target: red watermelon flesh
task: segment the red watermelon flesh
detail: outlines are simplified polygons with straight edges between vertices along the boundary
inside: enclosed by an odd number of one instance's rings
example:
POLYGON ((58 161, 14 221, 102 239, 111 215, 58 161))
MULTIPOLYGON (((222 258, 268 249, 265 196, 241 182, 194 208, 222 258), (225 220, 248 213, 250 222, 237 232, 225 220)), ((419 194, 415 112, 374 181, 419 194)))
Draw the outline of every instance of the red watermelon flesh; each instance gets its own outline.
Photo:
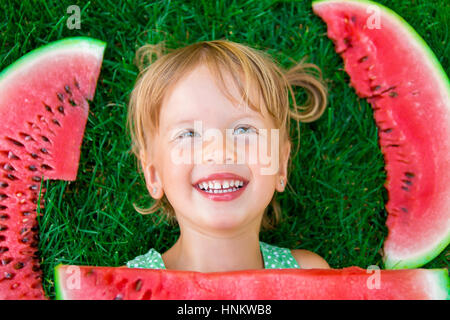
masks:
POLYGON ((384 261, 386 268, 413 268, 422 266, 443 251, 450 241, 450 162, 450 86, 448 78, 432 51, 414 30, 400 17, 388 8, 369 1, 354 1, 333 0, 313 2, 313 11, 326 22, 328 29, 328 37, 334 41, 336 50, 343 58, 346 72, 350 75, 352 85, 359 96, 367 98, 374 110, 374 117, 379 130, 379 142, 385 159, 387 175, 385 186, 388 191, 389 200, 386 205, 388 216, 386 223, 389 232, 384 244, 384 261))
POLYGON ((45 189, 40 186, 44 179, 76 180, 80 149, 89 110, 87 99, 92 100, 100 71, 105 43, 94 39, 79 37, 53 42, 27 54, 3 71, 0 75, 0 271, 0 299, 40 299, 45 298, 41 283, 41 273, 37 254, 38 242, 37 205, 42 209, 45 189))
POLYGON ((379 270, 366 270, 355 266, 342 269, 272 269, 206 273, 187 271, 102 267, 59 265, 55 268, 55 278, 56 298, 62 300, 111 300, 115 299, 146 300, 249 300, 291 300, 346 299, 350 300, 373 299, 448 299, 450 285, 447 269, 379 270))

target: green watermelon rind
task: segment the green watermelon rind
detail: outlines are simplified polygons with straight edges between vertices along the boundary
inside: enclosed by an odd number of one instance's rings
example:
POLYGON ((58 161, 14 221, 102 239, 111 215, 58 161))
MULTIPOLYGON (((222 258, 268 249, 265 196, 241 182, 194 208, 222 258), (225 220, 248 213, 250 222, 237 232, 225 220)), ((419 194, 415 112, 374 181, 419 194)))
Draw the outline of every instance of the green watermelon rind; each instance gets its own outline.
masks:
POLYGON ((81 37, 73 37, 61 39, 42 46, 27 53, 4 69, 0 73, 0 86, 2 81, 6 80, 8 76, 12 75, 24 67, 26 67, 34 61, 41 57, 53 52, 57 52, 57 50, 74 48, 76 50, 85 49, 93 53, 100 58, 103 56, 103 52, 106 46, 106 42, 92 38, 79 36, 81 37))
POLYGON ((430 282, 434 288, 432 288, 434 292, 434 299, 445 300, 450 300, 450 278, 448 273, 448 269, 444 268, 440 269, 427 269, 433 272, 430 275, 430 282))
POLYGON ((60 273, 60 269, 65 265, 61 264, 59 264, 54 268, 55 286, 55 299, 58 300, 64 300, 63 292, 62 287, 60 282, 61 280, 60 273))
MULTIPOLYGON (((447 95, 446 99, 450 102, 450 82, 448 77, 437 57, 428 45, 412 26, 394 11, 382 4, 366 0, 317 0, 312 2, 312 6, 331 3, 352 3, 364 5, 374 5, 379 7, 381 11, 393 20, 398 22, 404 29, 405 33, 409 35, 411 40, 416 41, 417 47, 421 49, 424 54, 429 60, 431 66, 437 74, 439 78, 438 80, 447 90, 447 95)), ((421 255, 414 256, 408 259, 398 259, 392 258, 387 255, 384 258, 384 265, 386 269, 418 268, 429 262, 440 254, 450 243, 450 229, 446 236, 435 246, 421 255)))
POLYGON ((415 256, 408 259, 398 259, 392 258, 388 254, 384 260, 384 265, 386 269, 402 269, 406 268, 408 269, 421 267, 435 258, 447 247, 450 242, 450 232, 446 238, 439 242, 437 246, 421 255, 415 256))

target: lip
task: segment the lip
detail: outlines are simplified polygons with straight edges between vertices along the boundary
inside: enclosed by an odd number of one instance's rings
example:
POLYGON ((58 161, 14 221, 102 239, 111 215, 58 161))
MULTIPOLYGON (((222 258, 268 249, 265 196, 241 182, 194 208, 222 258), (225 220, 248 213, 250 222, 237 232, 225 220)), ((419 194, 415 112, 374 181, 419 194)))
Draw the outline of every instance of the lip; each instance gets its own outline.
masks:
POLYGON ((244 182, 244 187, 248 182, 248 180, 238 175, 231 173, 216 173, 212 174, 202 178, 193 184, 194 187, 198 185, 198 184, 206 181, 217 180, 239 180, 244 182))

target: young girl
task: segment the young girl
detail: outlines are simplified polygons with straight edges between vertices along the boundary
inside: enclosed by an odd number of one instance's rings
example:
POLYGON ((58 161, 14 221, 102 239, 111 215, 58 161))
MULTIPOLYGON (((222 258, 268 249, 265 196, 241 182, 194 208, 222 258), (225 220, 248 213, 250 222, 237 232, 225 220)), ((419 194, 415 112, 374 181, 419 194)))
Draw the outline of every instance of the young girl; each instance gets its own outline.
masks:
POLYGON ((151 62, 154 53, 158 58, 146 68, 142 68, 130 98, 128 121, 133 143, 132 149, 143 171, 148 191, 157 202, 147 210, 134 207, 139 213, 147 214, 162 210, 169 220, 179 222, 180 236, 174 245, 162 255, 152 248, 149 252, 128 262, 126 266, 132 268, 150 268, 207 272, 218 272, 251 269, 296 268, 329 268, 327 262, 318 255, 307 250, 291 250, 259 241, 260 228, 274 228, 267 213, 269 204, 273 207, 273 223, 278 221, 280 209, 275 197, 277 192, 283 192, 287 182, 291 146, 289 121, 291 116, 297 123, 314 121, 322 115, 326 106, 326 91, 321 79, 306 72, 310 69, 320 70, 314 65, 300 63, 286 71, 272 61, 269 55, 244 45, 225 40, 199 42, 164 54, 164 43, 144 46, 138 50, 137 57, 141 67, 146 58, 151 62), (270 165, 276 169, 268 173, 266 163, 262 163, 260 153, 256 161, 250 161, 256 143, 270 151, 270 165), (306 106, 296 106, 292 85, 302 86, 308 94, 306 106), (215 132, 219 138, 212 143, 205 132, 215 132), (268 143, 270 147, 264 146, 258 138, 268 143), (289 93, 294 107, 290 109, 289 93))

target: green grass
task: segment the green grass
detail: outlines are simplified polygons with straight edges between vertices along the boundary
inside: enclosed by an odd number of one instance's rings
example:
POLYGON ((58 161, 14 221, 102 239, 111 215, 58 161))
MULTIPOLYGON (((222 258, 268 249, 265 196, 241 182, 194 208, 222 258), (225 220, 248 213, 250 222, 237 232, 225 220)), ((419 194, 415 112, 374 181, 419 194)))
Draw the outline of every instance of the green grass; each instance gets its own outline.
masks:
MULTIPOLYGON (((285 67, 290 66, 289 56, 298 61, 304 56, 321 67, 329 86, 329 107, 321 119, 313 123, 301 125, 301 150, 293 160, 294 169, 290 176, 290 187, 279 196, 283 211, 283 221, 274 231, 261 232, 261 240, 278 246, 312 250, 325 258, 332 267, 382 265, 379 250, 387 233, 385 225, 387 192, 383 186, 385 179, 384 160, 378 144, 378 135, 371 108, 364 99, 359 99, 351 87, 341 59, 334 51, 332 43, 326 36, 326 25, 312 13, 310 2, 245 1, 169 1, 27 1, 0 1, 0 65, 2 69, 29 51, 49 42, 71 36, 90 36, 107 42, 102 70, 86 128, 77 180, 71 183, 60 181, 47 182, 45 214, 40 218, 40 247, 44 289, 50 297, 54 297, 54 266, 60 263, 67 264, 119 266, 154 247, 160 252, 167 250, 177 239, 179 229, 164 222, 156 226, 152 217, 139 215, 132 207, 133 202, 148 206, 152 200, 145 187, 143 177, 138 175, 135 160, 129 152, 130 140, 125 129, 126 107, 137 73, 133 60, 135 50, 141 45, 166 40, 169 45, 177 47, 199 41, 225 38, 268 51, 285 67), (77 4, 81 7, 81 29, 69 30, 66 25, 68 5, 77 4)), ((449 70, 449 4, 442 0, 390 1, 379 1, 390 7, 411 24, 430 46, 448 74, 449 70)), ((450 266, 448 249, 424 267, 429 268, 450 266)), ((294 141, 298 142, 293 129, 294 141)))

